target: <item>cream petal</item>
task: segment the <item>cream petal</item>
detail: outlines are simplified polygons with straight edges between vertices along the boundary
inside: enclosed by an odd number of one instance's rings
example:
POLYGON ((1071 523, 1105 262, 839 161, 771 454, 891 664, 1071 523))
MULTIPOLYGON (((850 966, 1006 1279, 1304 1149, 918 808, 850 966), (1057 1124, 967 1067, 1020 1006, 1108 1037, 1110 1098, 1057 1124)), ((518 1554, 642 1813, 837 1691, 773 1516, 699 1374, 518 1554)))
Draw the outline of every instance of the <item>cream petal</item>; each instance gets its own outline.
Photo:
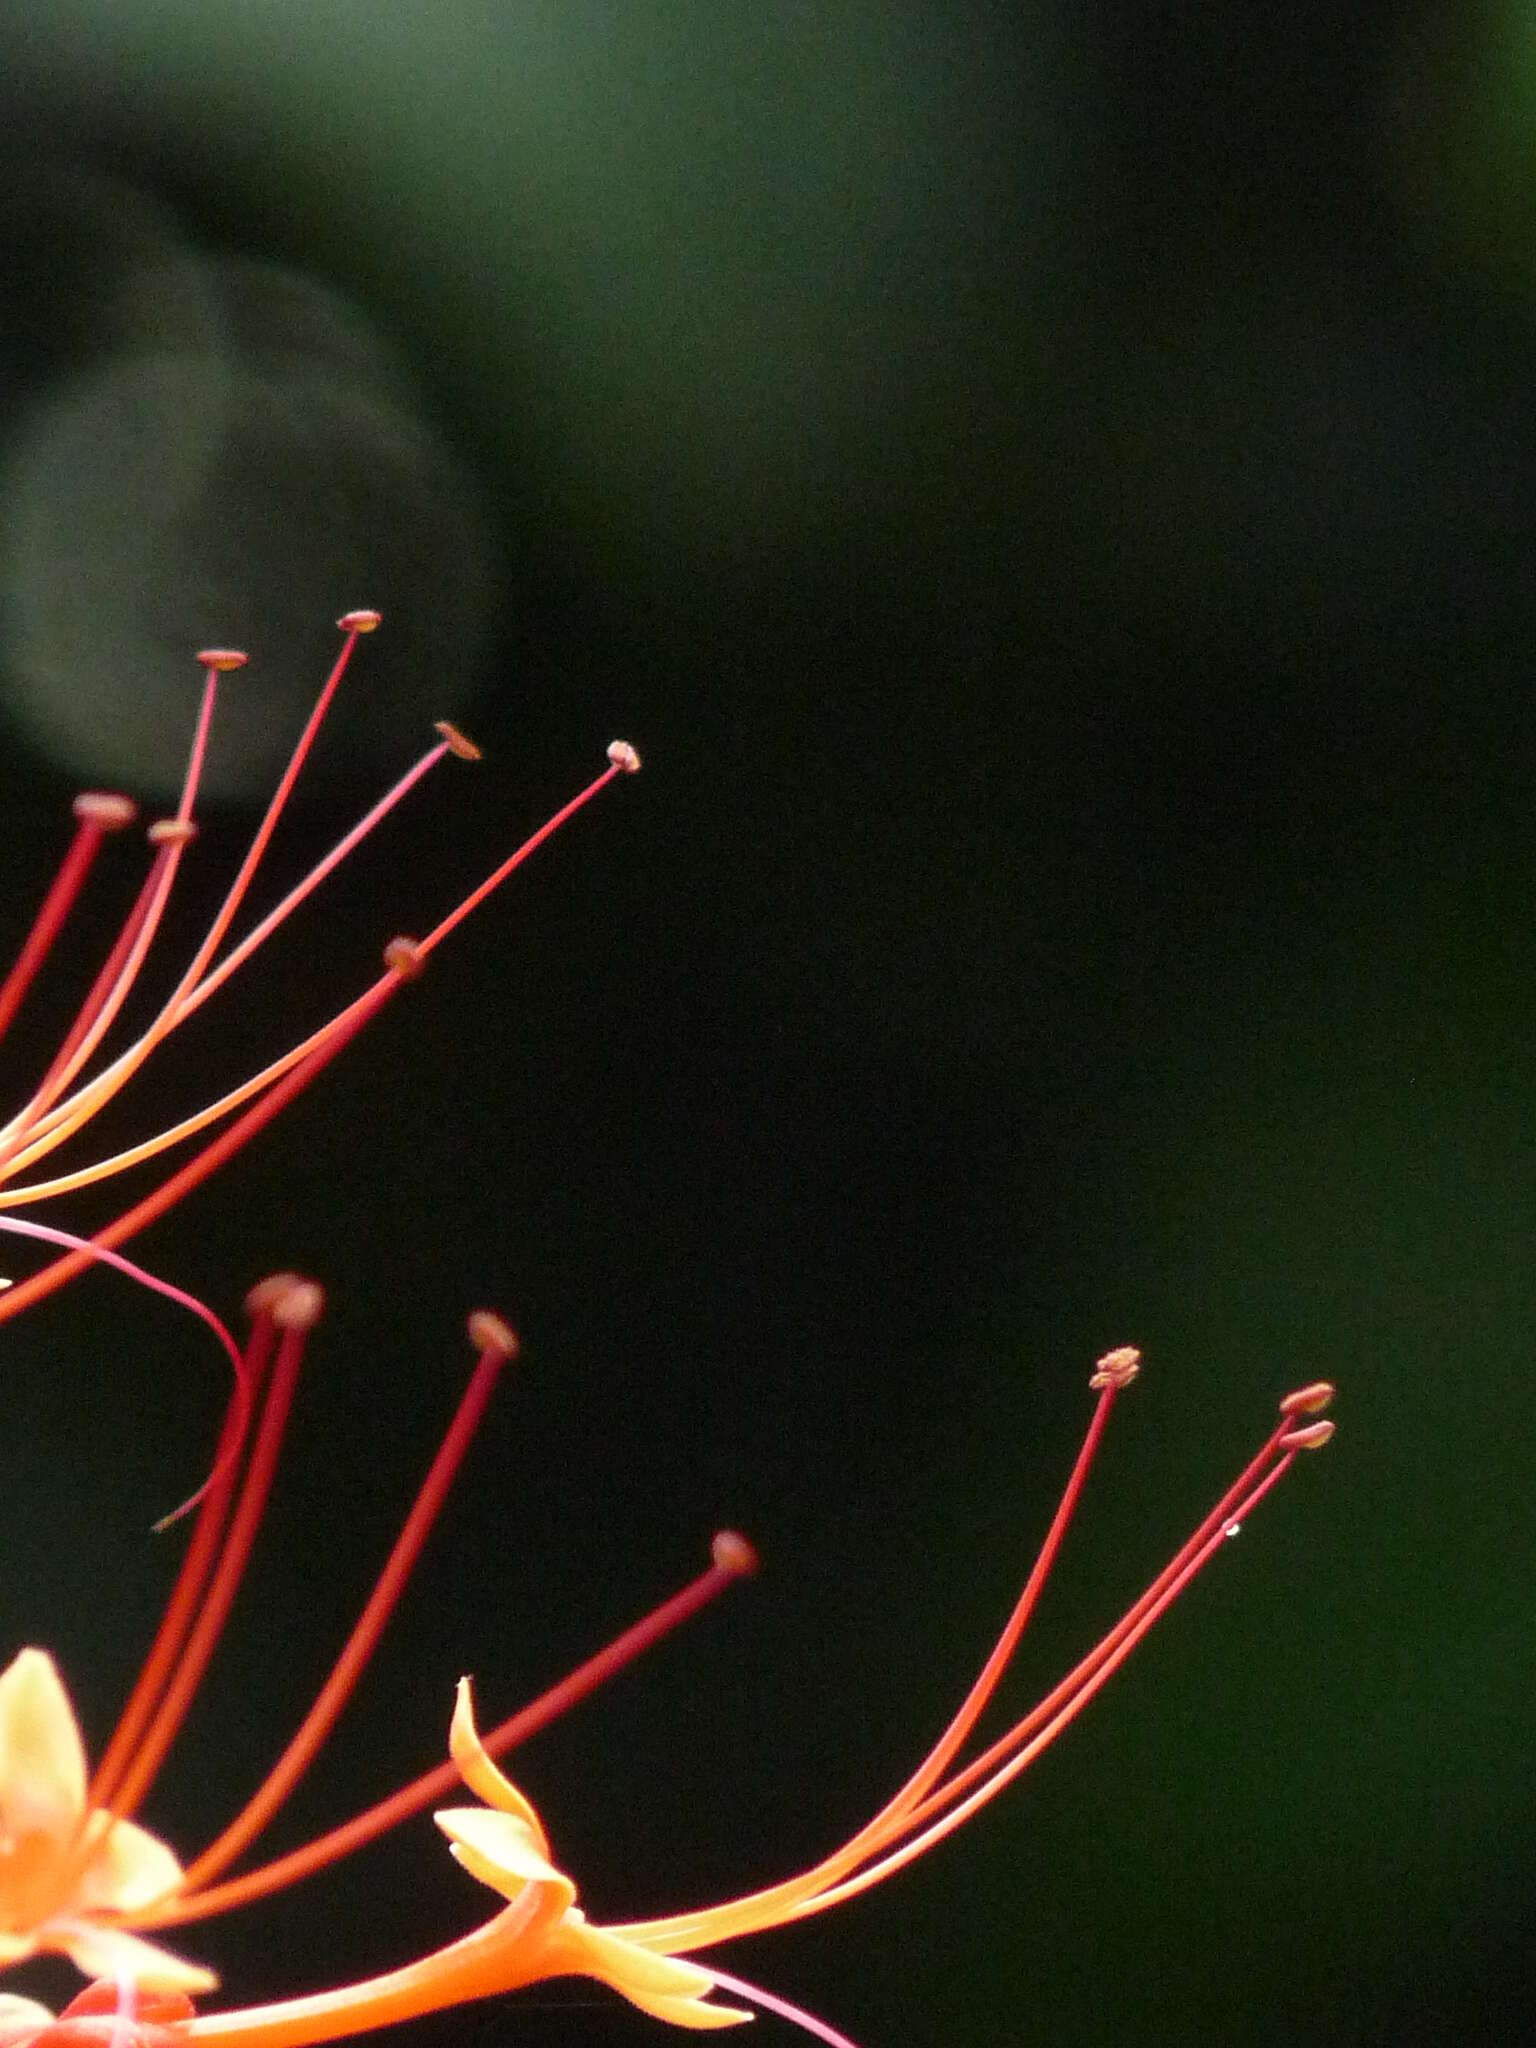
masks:
POLYGON ((132 1981, 145 1991, 181 1991, 193 1996, 217 1989, 218 1979, 215 1973, 122 1930, 59 1917, 39 1931, 39 1944, 64 1953, 87 1977, 132 1981))
POLYGON ((13 1839, 38 1832, 55 1839, 71 1835, 85 1807, 86 1775, 84 1749, 71 1705, 52 1658, 38 1648, 25 1648, 0 1675, 0 1833, 13 1839))
POLYGON ((179 1884, 183 1869, 172 1851, 160 1838, 134 1823, 98 1812, 92 1816, 91 1829, 99 1838, 68 1902, 75 1911, 104 1909, 128 1913, 139 1911, 173 1891, 179 1884))
POLYGON ((36 2001, 13 1994, 0 1993, 0 2048, 9 2048, 9 2044, 28 2041, 43 2029, 52 2024, 54 2015, 48 2007, 36 2001))
POLYGON ((704 2002, 716 1983, 708 1968, 681 1959, 659 1956, 607 1930, 591 1925, 572 1909, 551 1936, 550 1953, 559 1955, 561 1969, 594 1977, 610 1986, 641 2010, 675 2025, 701 2030, 732 2026, 754 2018, 748 2010, 704 2002))
POLYGON ((488 1806, 517 1816, 531 1828, 543 1853, 548 1854, 548 1841, 536 1810, 495 1764, 481 1742, 474 1720, 470 1680, 466 1677, 459 1680, 450 1731, 450 1753, 467 1787, 488 1806))
POLYGON ((454 1856, 480 1880, 511 1900, 527 1884, 556 1888, 562 1906, 568 1906, 576 1897, 576 1885, 541 1854, 532 1830, 519 1816, 479 1807, 438 1811, 433 1818, 452 1843, 454 1856))
POLYGON ((719 2029, 751 2021, 756 2016, 748 2010, 687 1999, 652 1999, 627 1990, 617 1987, 631 2004, 657 2018, 679 2027, 697 2030, 719 2029))

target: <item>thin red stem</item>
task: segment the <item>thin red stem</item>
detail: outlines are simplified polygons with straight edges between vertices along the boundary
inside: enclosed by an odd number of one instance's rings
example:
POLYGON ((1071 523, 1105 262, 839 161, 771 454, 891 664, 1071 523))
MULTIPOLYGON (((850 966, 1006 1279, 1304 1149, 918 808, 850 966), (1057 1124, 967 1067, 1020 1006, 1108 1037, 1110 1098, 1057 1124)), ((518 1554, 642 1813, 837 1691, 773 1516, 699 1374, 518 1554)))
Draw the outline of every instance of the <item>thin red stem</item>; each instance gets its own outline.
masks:
POLYGON ((619 764, 611 764, 531 835, 495 870, 417 944, 418 955, 424 959, 535 851, 619 774, 626 772, 619 764))
POLYGON ((209 1881, 238 1857, 281 1807, 323 1744, 375 1648, 481 1420, 508 1352, 497 1344, 484 1346, 464 1395, 376 1585, 336 1663, 302 1723, 271 1772, 247 1805, 187 1870, 183 1881, 189 1890, 209 1881))
POLYGON ((0 989, 0 1037, 4 1036, 78 897, 104 837, 102 820, 86 814, 80 817, 73 840, 42 903, 15 962, 0 989))
MULTIPOLYGON (((335 1021, 332 1030, 320 1045, 269 1089, 246 1113, 157 1188, 94 1235, 91 1245, 115 1249, 154 1221, 215 1172, 303 1091, 387 1001, 404 979, 401 970, 391 967, 335 1021)), ((84 1251, 64 1255, 0 1295, 0 1324, 69 1282, 92 1263, 92 1253, 84 1251)))
MULTIPOLYGON (((154 1928, 211 1917, 293 1885, 356 1850, 440 1800, 463 1789, 456 1765, 446 1761, 341 1825, 293 1851, 242 1876, 134 1918, 135 1927, 154 1928)), ((501 1756, 552 1723, 719 1596, 742 1576, 740 1567, 714 1564, 558 1682, 481 1738, 492 1757, 501 1756)))
POLYGON ((163 1617, 144 1664, 91 1781, 87 1804, 92 1810, 109 1802, 170 1676, 211 1572, 234 1492, 239 1452, 244 1438, 252 1401, 258 1397, 274 1347, 276 1327, 269 1313, 256 1314, 244 1354, 248 1400, 241 1401, 238 1391, 227 1410, 214 1465, 215 1479, 204 1500, 163 1617))
POLYGON ((197 1617, 161 1700, 108 1805, 118 1817, 130 1817, 147 1794, 192 1701, 223 1628, 247 1562, 272 1479, 308 1332, 306 1327, 284 1327, 247 1472, 221 1554, 197 1617))
MULTIPOLYGON (((928 1802, 928 1813, 948 1805, 950 1810, 881 1858, 853 1875, 796 1903, 778 1917, 784 1920, 808 1917, 872 1887, 917 1858, 959 1826, 1029 1766, 1081 1712, 1225 1541, 1224 1528, 1215 1529, 1106 1657, 1102 1658, 1076 1691, 1021 1749, 958 1804, 950 1804, 961 1780, 953 1780, 928 1802)), ((1288 1451, 1240 1504, 1238 1514, 1250 1513, 1287 1471, 1296 1453, 1288 1451)))
POLYGON ((267 810, 213 924, 167 1006, 167 1012, 175 1012, 185 996, 193 989, 229 928, 260 865, 283 810, 349 664, 359 636, 358 628, 349 630, 332 669, 321 690, 268 805, 267 810))

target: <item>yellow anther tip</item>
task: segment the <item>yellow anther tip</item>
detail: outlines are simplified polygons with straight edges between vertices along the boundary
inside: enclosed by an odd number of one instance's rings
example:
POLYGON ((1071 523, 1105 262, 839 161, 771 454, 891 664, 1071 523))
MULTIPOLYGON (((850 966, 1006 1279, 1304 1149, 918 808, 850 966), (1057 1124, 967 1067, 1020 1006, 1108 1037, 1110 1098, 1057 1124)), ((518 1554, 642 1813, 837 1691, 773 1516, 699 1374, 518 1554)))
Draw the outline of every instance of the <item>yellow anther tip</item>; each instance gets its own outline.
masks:
POLYGON ((479 747, 451 723, 445 720, 435 721, 434 729, 456 757, 470 761, 477 761, 483 758, 482 751, 479 747))
POLYGON ((1100 1391, 1110 1388, 1123 1389, 1138 1376, 1141 1364, 1141 1352, 1137 1346, 1121 1346, 1108 1351, 1096 1361, 1096 1368, 1090 1379, 1090 1388, 1100 1391))
POLYGON ((716 1533, 711 1544, 712 1561, 717 1568, 737 1576, 749 1575, 758 1569, 759 1559, 755 1546, 742 1533, 732 1530, 723 1530, 716 1533))
POLYGON ((82 792, 74 798, 72 808, 77 819, 95 823, 102 831, 114 831, 132 824, 138 815, 137 805, 128 797, 120 794, 96 791, 82 792))
POLYGON ((641 766, 641 759, 637 750, 627 741, 615 740, 607 747, 607 758, 613 766, 628 774, 637 773, 641 766))
POLYGON ((1284 1417, 1320 1413, 1330 1405, 1337 1391, 1333 1384, 1325 1381, 1317 1381, 1290 1392, 1279 1402, 1279 1411, 1284 1417))
POLYGON ((204 668, 220 672, 228 672, 242 667, 248 663, 249 657, 246 652, 236 649, 215 647, 200 650, 195 659, 204 668))
POLYGON ((1332 1420, 1324 1419, 1286 1431, 1278 1440, 1279 1447, 1285 1451, 1316 1450, 1327 1444, 1335 1434, 1336 1426, 1332 1420))
POLYGON ((164 818, 155 821, 148 827, 147 836, 150 843, 157 846, 172 844, 189 844, 197 835, 197 826, 192 821, 173 818, 164 818))
POLYGON ((384 950, 383 957, 386 965, 403 979, 414 979, 423 971, 426 963, 418 944, 414 939, 406 936, 397 936, 390 941, 384 950))
POLYGON ((517 1358, 520 1348, 518 1336, 507 1321, 493 1311, 477 1310, 467 1318, 467 1330, 471 1342, 479 1352, 496 1354, 505 1359, 517 1358))
POLYGON ((342 631, 358 633, 370 633, 377 629, 381 621, 381 614, 375 610, 363 608, 346 612, 337 619, 337 626, 342 631))

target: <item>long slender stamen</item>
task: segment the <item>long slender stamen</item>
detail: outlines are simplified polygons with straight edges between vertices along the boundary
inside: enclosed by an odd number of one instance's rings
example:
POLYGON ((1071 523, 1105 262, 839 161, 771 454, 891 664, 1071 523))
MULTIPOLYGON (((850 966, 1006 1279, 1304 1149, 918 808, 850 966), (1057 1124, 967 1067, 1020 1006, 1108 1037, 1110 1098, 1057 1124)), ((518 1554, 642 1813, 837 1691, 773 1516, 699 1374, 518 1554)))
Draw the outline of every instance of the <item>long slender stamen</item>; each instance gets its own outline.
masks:
MULTIPOLYGON (((387 973, 316 1033, 250 1082, 183 1126, 133 1151, 134 1161, 146 1158, 177 1136, 216 1118, 270 1080, 270 1084, 240 1119, 153 1192, 94 1235, 92 1244, 116 1248, 176 1203, 227 1160, 294 1098, 394 994, 401 981, 418 973, 430 953, 564 823, 619 775, 637 771, 640 759, 628 742, 611 743, 608 768, 535 831, 486 879, 420 941, 396 940, 386 949, 387 973)), ((78 1275, 90 1261, 85 1253, 73 1253, 29 1277, 0 1299, 0 1322, 9 1319, 78 1275)), ((0 1207, 41 1198, 39 1188, 15 1188, 0 1197, 0 1207)), ((66 1185, 77 1186, 102 1174, 101 1167, 67 1179, 66 1185)), ((117 1171, 124 1161, 108 1162, 117 1171)))
POLYGON ((57 1106, 55 1099, 67 1082, 65 1076, 87 1035, 102 1014, 114 991, 121 985, 128 964, 156 900, 171 856, 173 843, 164 833, 151 843, 155 849, 148 872, 116 938, 31 1100, 0 1134, 0 1179, 24 1168, 27 1161, 48 1149, 41 1141, 76 1098, 57 1106))
MULTIPOLYGON (((116 1248, 165 1213, 247 1143, 317 1076, 397 990, 408 969, 394 965, 337 1019, 312 1052, 278 1082, 238 1121, 157 1188, 92 1236, 91 1246, 116 1248)), ((0 1298, 0 1322, 8 1320, 73 1279, 92 1262, 89 1254, 76 1251, 56 1261, 18 1283, 0 1298)))
POLYGON ((372 610, 356 610, 343 615, 336 624, 347 635, 329 676, 320 692, 269 803, 251 845, 210 928, 171 1000, 172 1008, 196 985, 231 925, 258 870, 294 786, 348 668, 359 636, 376 630, 381 616, 372 610))
POLYGON ((315 1283, 291 1280, 271 1304, 271 1314, 281 1333, 270 1382, 245 1479, 218 1562, 197 1617, 156 1710, 106 1807, 121 1818, 131 1816, 148 1792, 191 1703, 222 1630, 248 1558, 269 1490, 307 1338, 323 1307, 323 1293, 315 1283))
MULTIPOLYGON (((146 1031, 85 1086, 38 1121, 9 1162, 11 1174, 25 1171, 55 1150, 84 1125, 129 1081, 153 1051, 214 994, 449 753, 465 759, 479 758, 477 749, 443 721, 438 724, 440 740, 409 769, 310 871, 211 971, 205 971, 252 879, 304 755, 344 668, 344 657, 357 637, 354 632, 320 699, 234 885, 183 978, 146 1031)), ((149 1143, 79 1172, 0 1197, 0 1205, 50 1197, 122 1170, 196 1130, 259 1090, 275 1073, 271 1067, 199 1117, 188 1120, 149 1143)), ((329 1025, 287 1055, 274 1071, 282 1072, 329 1029, 329 1025)))
POLYGON ((187 992, 176 1002, 173 1021, 178 1026, 218 990, 399 804, 436 765, 450 754, 462 759, 477 758, 478 752, 456 735, 454 739, 444 737, 418 759, 283 899, 210 970, 198 979, 190 980, 187 992))
POLYGON ((480 1356, 462 1400, 376 1585, 339 1658, 300 1727, 263 1784, 237 1817, 184 1873, 183 1886, 188 1892, 212 1879, 239 1856, 283 1804, 323 1744, 378 1641, 483 1416, 502 1367, 517 1355, 519 1341, 501 1317, 482 1310, 471 1317, 468 1330, 480 1356))
MULTIPOLYGON (((92 1779, 87 1804, 93 1809, 109 1801, 162 1695, 193 1620, 213 1566, 234 1493, 238 1457, 248 1429, 248 1420, 232 1402, 227 1412, 213 1470, 219 1483, 207 1493, 160 1625, 140 1673, 92 1779)), ((283 1275, 261 1284, 246 1298, 252 1326, 243 1361, 253 1401, 261 1391, 278 1337, 273 1309, 293 1283, 293 1276, 283 1275)))
POLYGON ((79 896, 105 835, 130 825, 138 813, 135 805, 126 797, 104 792, 84 792, 73 801, 78 826, 73 840, 42 903, 16 961, 0 988, 0 1037, 3 1037, 79 896))
POLYGON ((151 828, 151 839, 158 847, 151 888, 129 918, 137 923, 117 974, 106 987, 103 974, 44 1084, 16 1120, 6 1127, 0 1153, 0 1169, 16 1153, 20 1137, 43 1117, 87 1060, 111 1024, 136 979, 160 923, 175 880, 183 850, 193 835, 192 815, 205 758, 220 673, 245 659, 214 650, 200 657, 205 667, 205 683, 176 816, 151 828))
MULTIPOLYGON (((714 1538, 711 1566, 529 1704, 504 1720, 481 1739, 488 1755, 500 1757, 564 1714, 757 1567, 754 1548, 735 1531, 723 1531, 714 1538)), ((191 1895, 184 1894, 133 1919, 136 1927, 152 1929, 210 1917, 288 1887, 360 1848, 412 1816, 463 1789, 458 1767, 450 1761, 432 1769, 384 1800, 300 1848, 242 1876, 191 1895)))
MULTIPOLYGON (((795 1920, 839 1904, 881 1882, 923 1854, 969 1819, 1033 1762, 1077 1716, 1171 1604, 1224 1545, 1228 1531, 1225 1526, 1214 1531, 1138 1623, 1107 1656, 1096 1659, 1091 1675, 1025 1745, 941 1818, 904 1842, 902 1846, 852 1876, 805 1899, 780 1917, 795 1920)), ((1307 1433, 1311 1440, 1288 1450, 1243 1499, 1237 1513, 1249 1515, 1285 1474, 1299 1448, 1315 1448, 1328 1438, 1307 1433)), ((948 1801, 955 1787, 946 1785, 931 1803, 934 1810, 948 1801)))
MULTIPOLYGON (((226 1325, 208 1305, 185 1289, 154 1274, 119 1253, 96 1245, 67 1230, 0 1215, 0 1232, 46 1242, 69 1250, 83 1251, 142 1286, 187 1309, 210 1328, 231 1362, 235 1385, 233 1413, 237 1425, 235 1440, 237 1444, 248 1418, 251 1395, 248 1372, 240 1350, 226 1325)), ((161 1533, 201 1503, 219 1474, 221 1451, 202 1484, 184 1502, 154 1523, 155 1533, 161 1533)))
MULTIPOLYGON (((1290 1467, 1297 1449, 1318 1447, 1332 1431, 1327 1425, 1297 1423, 1297 1415, 1317 1412, 1332 1396, 1331 1386, 1319 1382, 1283 1402, 1281 1420, 1257 1455, 1127 1615, 1038 1708, 974 1764, 914 1806, 896 1812, 893 1825, 867 1825, 839 1849, 797 1877, 698 1912, 620 1926, 612 1931, 664 1953, 681 1953, 819 1911, 870 1886, 920 1854, 994 1796, 1063 1730, 1216 1552, 1233 1520, 1250 1513, 1290 1467), (1033 1736, 945 1816, 868 1868, 858 1868, 954 1799, 960 1789, 1031 1732, 1033 1736)), ((883 1812, 899 1809, 900 1795, 883 1812)))

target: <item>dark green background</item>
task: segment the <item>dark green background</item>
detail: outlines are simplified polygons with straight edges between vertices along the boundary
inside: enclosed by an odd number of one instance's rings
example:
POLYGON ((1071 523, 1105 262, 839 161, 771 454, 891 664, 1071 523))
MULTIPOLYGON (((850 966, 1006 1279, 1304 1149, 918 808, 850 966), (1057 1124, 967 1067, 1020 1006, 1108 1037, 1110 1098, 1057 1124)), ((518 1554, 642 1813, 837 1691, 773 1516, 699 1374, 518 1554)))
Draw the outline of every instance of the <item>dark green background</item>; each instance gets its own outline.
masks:
MULTIPOLYGON (((728 1958, 878 2048, 935 2044, 1508 2041, 1529 2001, 1536 1786, 1531 1745, 1531 661, 1536 517, 1529 7, 1318 8, 922 7, 528 9, 454 3, 358 22, 337 5, 6 9, 17 105, 177 207, 201 242, 306 264, 357 295, 412 359, 431 414, 481 477, 505 564, 489 662, 463 665, 430 589, 336 588, 437 649, 437 707, 474 728, 490 759, 433 787, 112 1121, 126 1135, 242 1071, 359 984, 392 931, 421 929, 625 734, 648 760, 458 940, 316 1096, 140 1248, 223 1307, 273 1265, 301 1265, 332 1289, 288 1463, 229 1643, 150 1818, 189 1847, 229 1812, 289 1733, 364 1594, 466 1365, 458 1318, 485 1299, 520 1322, 527 1345, 367 1686, 279 1833, 294 1840, 436 1758, 460 1669, 504 1712, 689 1573, 726 1520, 761 1543, 764 1576, 522 1756, 521 1772, 596 1918, 681 1906, 797 1867, 857 1824, 942 1725, 1012 1598, 1074 1451, 1095 1352, 1131 1340, 1147 1354, 1009 1697, 1026 1704, 1115 1617, 1256 1442, 1284 1388, 1323 1372, 1340 1383, 1338 1443, 1302 1468, 1078 1728, 986 1819, 882 1894, 728 1958)), ((200 1469, 222 1386, 197 1330, 101 1277, 6 1332, 3 1638, 56 1648, 98 1743, 149 1631, 175 1545, 141 1533, 200 1469)), ((197 1942, 243 1997, 303 1988, 449 1935, 481 1905, 427 1828, 197 1942)), ((71 779, 14 741, 0 772, 5 930, 18 938, 65 836, 71 779)), ((651 2023, 559 1992, 421 2027, 422 2041, 638 2042, 651 2023)), ((12 1043, 23 1090, 130 885, 125 858, 12 1043)), ((342 756, 273 859, 285 877, 373 792, 342 756)), ((183 945, 242 841, 234 806, 211 811, 189 871, 183 945)), ((295 621, 267 557, 264 597, 318 682, 332 647, 327 617, 295 621)))

